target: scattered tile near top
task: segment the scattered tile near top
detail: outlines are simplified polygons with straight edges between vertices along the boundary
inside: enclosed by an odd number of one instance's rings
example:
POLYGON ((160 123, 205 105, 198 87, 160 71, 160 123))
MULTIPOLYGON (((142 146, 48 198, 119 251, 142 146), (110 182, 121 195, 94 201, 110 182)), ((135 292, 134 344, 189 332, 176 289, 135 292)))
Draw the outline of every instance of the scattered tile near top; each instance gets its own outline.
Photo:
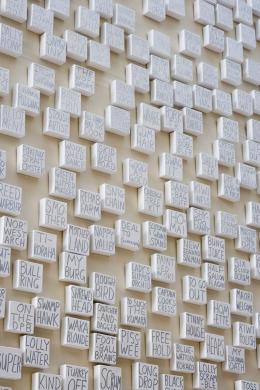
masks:
MULTIPOLYGON (((29 231, 27 260, 14 257, 13 288, 27 296, 31 293, 41 294, 43 286, 48 289, 55 273, 46 278, 47 268, 57 262, 59 233, 51 234, 44 229, 63 231, 63 246, 59 258, 57 280, 68 283, 65 294, 65 314, 86 317, 94 316, 92 321, 67 316, 60 322, 61 301, 39 296, 32 299, 32 304, 14 300, 6 301, 7 288, 0 288, 0 318, 4 318, 4 331, 23 335, 20 340, 20 349, 1 346, 0 355, 3 361, 17 360, 17 366, 0 366, 0 378, 5 379, 21 379, 22 367, 49 368, 49 339, 33 336, 34 328, 61 329, 61 346, 90 350, 90 360, 99 364, 94 371, 95 390, 121 388, 125 380, 119 367, 114 367, 117 357, 137 360, 141 358, 142 333, 118 327, 118 298, 116 288, 118 273, 113 274, 115 255, 125 256, 125 251, 151 251, 151 267, 141 258, 129 259, 126 268, 126 286, 129 296, 121 298, 121 325, 146 329, 146 358, 172 359, 169 366, 173 371, 193 373, 193 388, 217 390, 217 365, 202 361, 195 362, 195 357, 221 363, 226 355, 222 370, 235 374, 245 373, 245 349, 256 349, 256 339, 260 334, 260 316, 253 302, 253 291, 230 287, 228 283, 245 286, 250 285, 251 279, 260 279, 259 231, 260 218, 260 156, 260 62, 256 56, 260 36, 260 0, 142 0, 136 5, 107 0, 72 1, 68 0, 47 0, 33 4, 25 0, 0 0, 0 13, 6 23, 0 23, 0 51, 3 60, 0 69, 0 134, 4 142, 0 149, 0 210, 3 214, 0 219, 0 277, 9 277, 11 273, 11 254, 26 250, 29 231), (49 197, 40 197, 38 225, 44 230, 35 230, 31 218, 26 221, 26 208, 22 207, 35 193, 27 195, 23 184, 26 179, 29 186, 43 183, 49 174, 49 197), (155 328, 149 323, 151 315, 180 318, 180 331, 173 336, 201 343, 199 356, 197 347, 175 343, 171 346, 171 331, 155 328), (182 302, 207 306, 207 317, 179 309, 180 286, 173 286, 179 276, 180 267, 201 268, 201 275, 183 274, 182 302), (88 254, 99 260, 110 255, 111 276, 94 271, 88 276, 88 254), (206 319, 209 327, 228 329, 233 326, 233 345, 224 345, 223 335, 205 332, 206 319), (207 299, 207 290, 230 292, 230 303, 207 299), (148 313, 148 302, 136 298, 138 292, 151 294, 151 313, 148 313), (233 240, 237 255, 225 253, 226 240, 233 240), (235 322, 231 314, 254 318, 251 323, 235 322), (167 254, 174 243, 177 247, 176 258, 167 254), (14 138, 25 137, 27 141, 18 145, 14 138), (187 10, 193 19, 182 22, 187 10), (152 280, 168 285, 153 286, 152 280), (240 217, 243 203, 245 207, 244 219, 240 217), (217 212, 213 199, 219 197, 217 212), (193 176, 186 180, 187 168, 193 176), (30 45, 33 40, 39 41, 39 45, 30 45), (104 356, 105 346, 111 351, 104 356), (201 240, 188 235, 203 236, 201 240), (33 130, 35 141, 30 143, 33 130), (139 213, 137 222, 133 213, 139 213)), ((159 374, 159 366, 144 362, 134 363, 132 377, 134 390, 184 390, 184 377, 177 375, 159 374)), ((32 390, 52 388, 68 390, 70 379, 87 390, 91 373, 88 368, 68 364, 60 367, 60 374, 35 372, 32 378, 32 390)), ((243 379, 235 381, 236 390, 258 389, 258 383, 243 379)), ((260 345, 255 358, 260 368, 260 345)), ((12 390, 2 385, 0 390, 12 390)))

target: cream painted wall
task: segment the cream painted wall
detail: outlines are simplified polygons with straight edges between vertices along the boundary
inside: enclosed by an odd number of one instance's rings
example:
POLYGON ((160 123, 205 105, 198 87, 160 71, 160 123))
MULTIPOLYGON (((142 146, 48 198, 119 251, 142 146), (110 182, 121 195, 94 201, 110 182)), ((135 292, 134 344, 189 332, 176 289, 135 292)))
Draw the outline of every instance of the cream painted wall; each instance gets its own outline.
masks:
MULTIPOLYGON (((47 172, 52 167, 58 166, 58 140, 42 135, 42 115, 35 118, 26 117, 26 135, 21 141, 1 134, 0 139, 0 148, 7 150, 8 162, 8 173, 6 182, 22 186, 24 191, 22 218, 29 221, 29 231, 38 227, 38 200, 48 195, 48 173, 41 180, 33 179, 16 173, 16 147, 21 143, 27 143, 45 149, 47 153, 47 172)), ((105 134, 105 143, 117 147, 118 155, 118 173, 112 176, 92 171, 90 167, 90 142, 78 138, 78 120, 71 119, 71 140, 87 146, 87 172, 77 175, 77 188, 88 189, 97 191, 100 183, 111 183, 122 186, 122 160, 129 156, 149 162, 149 185, 163 191, 165 181, 158 176, 158 155, 164 151, 169 151, 169 135, 161 131, 156 137, 156 153, 149 157, 130 150, 130 137, 123 138, 109 133, 105 134)), ((172 320, 151 314, 151 294, 145 295, 124 290, 124 265, 132 259, 148 265, 153 251, 143 249, 135 254, 117 248, 116 255, 109 258, 91 254, 88 259, 88 273, 99 271, 117 275, 117 304, 121 296, 132 296, 147 300, 149 307, 148 328, 166 329, 172 331, 174 342, 179 342, 179 315, 172 320)), ((39 36, 26 30, 26 24, 21 25, 1 17, 2 22, 12 25, 24 31, 24 48, 22 58, 16 59, 3 55, 0 56, 0 65, 11 69, 11 86, 18 82, 27 84, 27 68, 32 61, 50 66, 56 70, 56 84, 68 87, 68 71, 74 61, 68 59, 66 64, 60 67, 48 64, 39 59, 39 36)), ((120 3, 133 7, 137 12, 136 33, 144 38, 151 28, 158 29, 171 37, 173 53, 178 53, 178 33, 183 27, 202 35, 202 26, 193 22, 192 0, 188 0, 186 9, 187 15, 181 22, 169 18, 163 23, 159 24, 141 15, 141 0, 119 0, 120 3)), ((125 80, 125 67, 127 63, 126 56, 111 54, 111 70, 105 74, 96 70, 96 94, 89 98, 82 97, 82 110, 87 110, 102 115, 105 107, 109 104, 109 84, 114 79, 125 80)), ((60 336, 59 332, 36 329, 35 335, 51 338, 51 363, 49 372, 58 373, 60 364, 67 363, 89 366, 90 370, 90 389, 93 389, 93 375, 92 364, 88 362, 88 353, 60 346, 60 336)), ((241 224, 245 224, 245 201, 258 199, 256 193, 241 189, 241 201, 235 205, 217 198, 217 184, 213 182, 211 186, 212 192, 211 226, 214 235, 214 214, 216 210, 223 210, 237 214, 241 224)), ((65 283, 58 281, 58 263, 54 264, 44 264, 44 287, 41 295, 58 299, 64 303, 65 283)), ((202 151, 211 153, 213 140, 216 139, 216 125, 217 115, 211 113, 204 116, 204 135, 194 140, 194 155, 202 151)), ((200 275, 200 270, 194 270, 187 267, 177 266, 177 281, 171 287, 177 290, 177 303, 178 313, 187 311, 206 315, 206 308, 183 303, 181 280, 185 274, 200 275)), ((127 204, 125 218, 137 222, 152 220, 161 222, 161 218, 145 216, 137 212, 137 190, 125 186, 127 204)), ((71 0, 72 9, 70 19, 64 22, 55 19, 54 34, 60 36, 66 28, 74 29, 74 11, 78 5, 88 5, 85 0, 71 0)), ((259 381, 260 377, 256 362, 256 353, 246 351, 246 373, 243 378, 259 381)), ((15 390, 29 390, 31 386, 31 374, 36 371, 24 367, 22 381, 16 382, 0 381, 0 385, 10 385, 15 390)), ((6 287, 8 298, 30 302, 33 295, 12 290, 12 277, 0 281, 1 286, 6 287)), ((218 380, 220 389, 230 390, 234 388, 234 382, 239 376, 224 373, 218 364, 218 380)), ((123 383, 124 390, 130 390, 131 361, 118 358, 118 366, 122 367, 123 383)), ((3 332, 3 321, 0 321, 0 344, 15 347, 19 345, 19 335, 3 332)), ((218 66, 221 56, 202 48, 202 57, 194 61, 194 66, 202 60, 218 66)), ((145 339, 143 334, 142 339, 142 361, 159 364, 161 373, 169 373, 169 361, 159 361, 155 359, 145 359, 145 339)), ((217 299, 229 302, 229 289, 236 286, 227 283, 225 292, 216 292, 208 291, 208 299, 217 299)), ((184 163, 184 183, 196 178, 194 160, 184 163)), ((68 222, 87 227, 91 224, 74 217, 73 201, 68 201, 68 222)), ((260 311, 260 302, 258 298, 260 291, 260 282, 254 280, 248 289, 254 293, 256 311, 260 311)), ((235 249, 233 240, 226 240, 226 257, 240 255, 235 249)), ((232 118, 239 121, 241 143, 245 138, 245 118, 235 114, 232 118)), ((117 217, 103 212, 101 224, 112 227, 117 217)), ((54 105, 54 96, 48 97, 41 95, 41 112, 45 107, 54 105)), ((176 239, 168 237, 168 249, 166 253, 170 255, 176 255, 176 239)), ((220 331, 209 329, 210 331, 224 335, 226 344, 232 344, 232 330, 220 331)), ((26 251, 19 253, 12 250, 12 262, 19 258, 27 259, 26 251)), ((192 389, 192 375, 185 375, 185 389, 192 389)), ((250 53, 250 57, 260 61, 259 42, 255 51, 250 53)), ((149 102, 149 95, 136 95, 136 103, 144 101, 149 102)), ((240 143, 236 148, 237 161, 242 161, 242 148, 240 143)), ((0 103, 12 104, 12 93, 5 98, 1 98, 0 103)), ((186 341, 186 344, 194 345, 197 359, 199 360, 199 344, 186 341)), ((229 92, 233 89, 225 84, 220 83, 220 88, 229 92)), ((241 88, 247 91, 254 89, 245 82, 241 88)), ((220 167, 220 171, 233 174, 233 170, 220 167)), ((58 242, 60 251, 62 234, 58 232, 58 242)), ((132 125, 137 120, 133 111, 131 115, 132 125)), ((232 31, 229 36, 234 37, 236 32, 232 31)), ((232 316, 233 322, 240 317, 232 316)), ((190 238, 199 238, 190 234, 190 238)), ((43 5, 43 1, 38 1, 39 4, 43 5)), ((248 258, 242 254, 242 258, 248 258)), ((153 283, 154 286, 161 283, 153 283)))

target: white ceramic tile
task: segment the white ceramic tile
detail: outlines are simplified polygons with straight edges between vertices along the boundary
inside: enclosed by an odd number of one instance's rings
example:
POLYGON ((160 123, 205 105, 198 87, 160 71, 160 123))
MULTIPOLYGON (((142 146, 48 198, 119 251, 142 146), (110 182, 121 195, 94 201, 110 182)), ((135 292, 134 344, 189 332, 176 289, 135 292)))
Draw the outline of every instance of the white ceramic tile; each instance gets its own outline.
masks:
POLYGON ((94 390, 101 390, 106 388, 110 388, 116 385, 120 387, 122 382, 122 378, 121 367, 111 367, 104 365, 97 365, 95 366, 94 367, 94 390))
POLYGON ((136 11, 133 9, 124 5, 117 3, 115 3, 113 9, 113 24, 116 26, 123 28, 126 32, 130 34, 135 32, 136 24, 136 11))
POLYGON ((188 266, 194 268, 199 268, 201 265, 201 245, 199 241, 195 241, 190 239, 183 238, 177 241, 177 263, 183 265, 188 266))
POLYGON ((147 215, 158 217, 163 215, 163 192, 148 186, 143 186, 138 189, 138 211, 147 215))
POLYGON ((118 215, 123 215, 125 212, 126 205, 125 194, 125 189, 121 187, 112 185, 107 183, 104 183, 99 186, 99 190, 101 201, 101 207, 102 211, 113 214, 118 215))
POLYGON ((129 34, 126 41, 127 43, 127 57, 128 59, 144 65, 148 63, 149 63, 149 56, 150 52, 148 40, 145 39, 133 34, 129 34))
POLYGON ((202 359, 206 359, 215 362, 224 362, 225 360, 225 340, 223 335, 219 335, 211 333, 205 333, 205 339, 200 345, 200 356, 202 359))
POLYGON ((205 317, 201 315, 196 314, 187 312, 183 312, 181 313, 180 314, 180 338, 183 339, 193 341, 204 341, 205 337, 205 317))
POLYGON ((238 215, 227 212, 221 211, 216 211, 215 216, 215 234, 218 236, 226 238, 233 239, 237 237, 238 233, 238 215))
POLYGON ((234 167, 236 163, 236 152, 235 145, 222 139, 218 139, 220 140, 215 140, 213 143, 213 151, 214 157, 218 160, 218 164, 222 166, 229 167, 234 167))
POLYGON ((104 121, 104 117, 91 112, 86 111, 82 111, 80 119, 79 130, 79 137, 85 139, 96 142, 103 142, 104 140, 105 128, 104 121))
POLYGON ((218 379, 217 370, 217 366, 218 365, 209 363, 198 361, 200 362, 196 362, 195 368, 195 372, 193 375, 193 388, 196 389, 204 389, 208 387, 208 385, 210 386, 212 390, 217 390, 218 388, 218 382, 217 377, 218 379), (206 379, 209 378, 211 379, 206 379))
POLYGON ((154 107, 150 104, 145 103, 141 102, 137 107, 137 121, 139 125, 144 126, 148 128, 150 128, 157 132, 159 132, 161 127, 161 116, 159 108, 154 107))
POLYGON ((143 241, 143 247, 149 249, 160 251, 162 252, 167 250, 167 231, 165 226, 159 223, 156 223, 152 221, 146 221, 142 223, 143 241))
POLYGON ((209 154, 200 152, 200 153, 196 155, 196 175, 197 177, 205 179, 205 180, 214 181, 218 180, 219 175, 218 170, 218 163, 217 159, 213 156, 209 154))
POLYGON ((43 286, 43 266, 44 265, 19 259, 14 262, 13 267, 13 289, 26 292, 33 293, 41 293, 43 286))
POLYGON ((70 14, 70 2, 69 0, 65 0, 61 2, 60 0, 45 0, 45 7, 50 10, 52 10, 56 18, 63 20, 65 20, 69 18, 70 14))
POLYGON ((167 0, 165 1, 166 5, 166 15, 178 20, 184 18, 186 13, 185 0, 167 0))
POLYGON ((238 235, 235 241, 235 248, 243 252, 250 253, 254 253, 256 252, 257 244, 257 234, 256 230, 243 225, 238 225, 238 235))
POLYGON ((181 158, 170 153, 162 153, 159 157, 159 177, 169 180, 183 181, 183 163, 181 158))
POLYGON ((184 134, 175 131, 170 134, 170 152, 182 158, 185 160, 188 160, 193 158, 193 140, 192 136, 184 134))
POLYGON ((151 267, 140 263, 132 262, 130 262, 125 265, 125 288, 129 290, 142 292, 147 293, 151 292, 151 267))
POLYGON ((38 148, 30 145, 22 144, 17 147, 17 158, 16 169, 18 173, 36 178, 40 178, 45 174, 46 155, 46 150, 38 148))
POLYGON ((239 347, 245 348, 247 350, 255 350, 256 348, 256 331, 254 325, 249 324, 244 322, 233 322, 233 345, 239 347))
POLYGON ((183 302, 189 303, 197 305, 205 305, 207 302, 207 294, 206 281, 203 279, 189 275, 185 275, 182 279, 182 292, 183 302))
POLYGON ((117 149, 108 145, 100 143, 96 143, 91 145, 91 165, 92 169, 101 172, 109 174, 112 174, 116 173, 117 169, 117 149))
POLYGON ((101 255, 110 256, 115 254, 115 232, 113 228, 110 228, 105 226, 95 225, 91 225, 90 227, 89 225, 90 233, 90 252, 93 253, 101 255))
POLYGON ((3 278, 10 276, 11 268, 11 249, 5 246, 0 245, 0 277, 3 278))
POLYGON ((46 32, 47 33, 53 34, 54 16, 53 11, 42 7, 36 4, 31 4, 28 9, 27 29, 36 33, 37 34, 42 34, 46 32))
POLYGON ((183 82, 187 82, 188 83, 193 81, 193 61, 183 56, 178 54, 174 54, 171 60, 171 76, 172 78, 183 82))
POLYGON ((65 313, 67 314, 76 315, 82 317, 89 317, 93 315, 93 290, 89 288, 81 286, 70 285, 65 287, 65 313))
POLYGON ((210 212, 207 210, 202 210, 198 208, 192 207, 190 207, 187 212, 188 229, 188 233, 203 235, 209 234, 211 233, 210 220, 210 212))
POLYGON ((19 219, 7 216, 2 216, 0 219, 0 245, 3 245, 9 247, 18 251, 22 251, 27 248, 27 244, 28 222, 25 220, 19 219))
POLYGON ((50 360, 50 339, 45 338, 26 335, 20 337, 20 347, 23 354, 23 364, 25 367, 45 369, 49 368, 50 360))
POLYGON ((135 91, 142 94, 148 93, 150 91, 149 78, 149 70, 136 64, 131 63, 126 65, 126 83, 134 88, 135 91))
POLYGON ((58 110, 52 107, 48 107, 44 110, 43 129, 43 134, 56 138, 61 139, 69 139, 70 135, 70 114, 64 111, 58 110))
POLYGON ((203 260, 206 260, 214 262, 214 263, 223 264, 225 263, 225 240, 221 238, 210 235, 205 235, 207 236, 202 237, 202 254, 203 260))
POLYGON ((93 40, 89 40, 88 45, 88 59, 87 64, 92 67, 98 70, 105 72, 109 70, 111 66, 110 57, 110 49, 108 46, 93 40))
POLYGON ((204 62, 200 62, 197 66, 197 81, 199 85, 207 88, 212 89, 218 88, 218 68, 210 64, 204 62))
POLYGON ((71 200, 76 198, 76 173, 60 168, 51 168, 49 172, 49 194, 55 197, 63 199, 71 200))
POLYGON ((35 327, 37 328, 53 330, 60 330, 61 306, 61 302, 57 300, 41 296, 37 296, 32 299, 32 304, 35 310, 35 327))
POLYGON ((25 85, 18 83, 16 83, 13 89, 13 104, 14 108, 25 111, 25 114, 29 116, 34 117, 40 114, 40 93, 37 89, 29 87, 25 85))
POLYGON ((0 96, 5 96, 9 94, 10 85, 10 73, 9 69, 1 67, 0 68, 0 96))
POLYGON ((40 198, 39 217, 39 226, 45 227, 56 230, 61 231, 67 229, 67 203, 59 201, 49 198, 40 198))
POLYGON ((83 255, 62 251, 59 255, 59 281, 69 282, 82 285, 86 284, 87 278, 87 257, 83 255))
POLYGON ((236 177, 237 177, 240 184, 240 187, 249 190, 255 190, 257 186, 256 175, 256 168, 246 164, 241 163, 237 163, 235 167, 235 171, 236 177))
POLYGON ((193 346, 184 344, 177 343, 173 343, 173 351, 171 360, 170 364, 171 370, 178 372, 187 373, 193 373, 195 370, 195 350, 193 346))
POLYGON ((167 58, 171 58, 171 41, 170 36, 163 33, 158 30, 152 29, 153 30, 149 30, 147 36, 150 47, 150 53, 159 56, 167 58))
POLYGON ((60 366, 60 375, 62 376, 63 380, 63 388, 64 390, 68 390, 71 385, 71 383, 75 383, 83 388, 81 389, 84 390, 88 390, 89 378, 89 369, 86 367, 82 366, 78 366, 70 364, 64 364, 60 366))
POLYGON ((164 359, 168 359, 171 357, 172 351, 172 332, 168 331, 161 330, 155 329, 148 329, 146 332, 146 356, 151 358, 164 359))
POLYGON ((212 111, 212 91, 198 85, 193 85, 193 107, 198 110, 204 113, 207 113, 212 111))
POLYGON ((215 10, 214 5, 213 5, 206 1, 202 0, 195 0, 193 4, 193 9, 194 21, 203 25, 207 25, 209 24, 214 25, 215 23, 215 10))
POLYGON ((204 27, 203 28, 203 45, 204 47, 217 53, 222 53, 224 50, 224 43, 225 39, 224 32, 221 30, 209 24, 204 27))
POLYGON ((222 366, 222 369, 227 372, 229 372, 235 374, 244 374, 246 369, 245 366, 245 351, 244 349, 239 347, 235 347, 232 345, 226 345, 226 359, 222 366))
POLYGON ((58 87, 55 100, 56 100, 56 109, 64 111, 68 113, 69 113, 72 118, 79 118, 81 114, 81 96, 80 92, 67 88, 63 87, 58 87))
POLYGON ((165 374, 160 374, 160 388, 163 390, 168 390, 166 389, 173 390, 184 390, 184 376, 165 374))
POLYGON ((174 257, 161 254, 157 253, 156 253, 152 255, 151 256, 151 262, 152 280, 159 281, 165 283, 174 283, 175 281, 175 271, 176 261, 174 257))
POLYGON ((153 154, 155 151, 155 130, 151 128, 137 124, 135 124, 133 128, 131 130, 131 149, 132 149, 144 154, 149 155, 153 154))
POLYGON ((236 25, 236 37, 237 41, 242 43, 243 47, 248 50, 254 50, 256 47, 256 38, 255 29, 242 23, 240 23, 236 25))
POLYGON ((254 382, 249 380, 238 380, 236 381, 235 382, 235 390, 246 390, 249 386, 249 388, 251 387, 256 390, 259 390, 259 384, 258 382, 254 382))
POLYGON ((86 153, 86 147, 83 145, 69 141, 65 140, 59 143, 59 167, 67 169, 76 172, 82 172, 86 171, 86 158, 87 160, 86 153))
POLYGON ((72 65, 71 69, 70 67, 69 84, 70 88, 74 90, 75 91, 79 92, 84 96, 88 96, 86 97, 93 96, 95 93, 95 72, 87 68, 80 66, 76 65, 72 65))
POLYGON ((99 36, 100 24, 100 14, 84 6, 81 5, 76 8, 75 15, 75 29, 76 31, 88 36, 92 38, 95 38, 99 36))
POLYGON ((100 302, 110 304, 115 304, 116 294, 116 278, 114 275, 110 275, 97 272, 92 272, 89 278, 89 287, 93 289, 93 296, 94 300, 100 302))
POLYGON ((40 40, 40 58, 57 65, 63 65, 66 61, 66 42, 64 39, 52 34, 48 33, 45 33, 41 35, 40 40))
POLYGON ((216 22, 216 26, 221 29, 227 32, 232 30, 233 28, 233 14, 231 9, 220 4, 216 4, 215 10, 216 22))
POLYGON ((220 116, 217 120, 217 134, 218 138, 232 143, 238 143, 239 141, 239 123, 229 118, 221 117, 220 116))
POLYGON ((15 366, 15 370, 14 370, 12 365, 3 366, 0 371, 0 375, 2 379, 13 380, 20 380, 22 377, 22 352, 20 348, 16 348, 1 346, 0 349, 1 356, 6 360, 10 360, 18 362, 15 366))
MULTIPOLYGON (((184 107, 182 111, 183 113, 183 124, 184 126, 183 131, 194 136, 198 136, 202 134, 203 134, 203 115, 201 112, 188 107, 184 107)), ((195 103, 196 99, 194 99, 195 103)))
POLYGON ((182 212, 176 211, 177 210, 166 209, 164 212, 163 218, 163 222, 166 227, 167 231, 167 235, 173 237, 183 238, 187 237, 187 223, 186 214, 182 212))
POLYGON ((218 89, 214 89, 213 92, 213 112, 220 115, 226 116, 228 117, 232 115, 232 105, 231 94, 222 90, 218 89))
POLYGON ((254 166, 259 169, 260 165, 260 152, 259 154, 260 147, 260 143, 250 140, 246 140, 243 144, 243 160, 244 162, 254 166))
POLYGON ((54 70, 49 67, 44 66, 36 63, 31 63, 28 68, 28 86, 39 90, 43 94, 49 96, 55 93, 55 70, 54 70))
POLYGON ((63 33, 63 38, 66 42, 66 53, 67 57, 77 61, 82 62, 86 61, 88 56, 87 49, 87 45, 88 41, 86 37, 74 31, 70 30, 65 30, 63 33))
POLYGON ((148 184, 148 165, 147 163, 142 161, 129 158, 128 158, 123 161, 123 184, 124 184, 131 187, 138 188, 144 186, 148 184))
POLYGON ((241 85, 242 81, 242 75, 241 66, 240 64, 235 62, 228 59, 224 59, 220 61, 221 79, 224 82, 228 84, 232 85, 236 87, 241 85))
POLYGON ((158 22, 162 22, 166 19, 165 0, 144 0, 143 3, 143 15, 146 16, 151 19, 158 22))
POLYGON ((239 202, 240 200, 240 185, 238 179, 235 177, 227 174, 221 173, 219 178, 218 187, 218 196, 221 198, 226 200, 230 202, 239 202))
POLYGON ((113 0, 90 0, 89 3, 89 8, 99 13, 101 17, 105 18, 106 19, 111 19, 113 15, 113 0))
POLYGON ((120 328, 119 327, 118 334, 118 356, 121 358, 135 360, 140 360, 141 356, 141 332, 120 328))
POLYGON ((170 180, 165 183, 165 205, 168 206, 183 210, 188 209, 189 205, 189 186, 181 182, 173 181, 170 180))
POLYGON ((6 314, 4 322, 4 331, 19 334, 25 334, 32 335, 34 332, 34 321, 35 315, 34 310, 34 306, 31 304, 17 301, 9 300, 6 305, 6 314))
POLYGON ((225 58, 236 62, 241 64, 242 62, 243 64, 243 46, 241 41, 237 41, 237 40, 230 37, 226 37, 225 40, 225 47, 224 56, 225 58))
POLYGON ((127 220, 121 219, 119 219, 115 221, 115 224, 116 246, 125 249, 135 252, 139 250, 141 246, 141 225, 127 220))
POLYGON ((116 349, 117 337, 109 335, 107 335, 99 333, 91 333, 90 337, 89 362, 102 363, 111 365, 115 365, 117 360, 117 354, 116 349), (106 348, 109 348, 108 352, 104 354, 104 346, 106 346, 106 348))
POLYGON ((222 301, 214 300, 209 300, 207 303, 207 325, 216 328, 223 329, 227 329, 231 328, 231 309, 230 304, 222 301))
POLYGON ((135 390, 142 390, 143 386, 144 386, 143 383, 147 383, 147 373, 150 373, 149 378, 149 382, 146 386, 148 390, 159 390, 159 366, 142 362, 137 362, 132 365, 132 385, 135 390))
POLYGON ((202 278, 206 281, 207 289, 212 290, 221 291, 225 290, 225 269, 224 265, 215 264, 211 263, 203 263, 202 266, 202 278))
POLYGON ((169 59, 166 59, 152 54, 151 56, 150 54, 150 60, 148 65, 149 75, 150 79, 158 79, 162 81, 169 82, 170 80, 170 63, 169 59))
POLYGON ((191 85, 188 85, 179 81, 175 81, 173 82, 174 100, 174 104, 179 107, 187 107, 192 108, 193 106, 193 99, 192 92, 193 90, 191 85))
POLYGON ((172 317, 176 316, 177 312, 176 291, 171 289, 160 287, 154 287, 152 290, 152 313, 168 317, 172 317))
POLYGON ((231 313, 234 314, 246 317, 252 317, 254 308, 253 303, 253 295, 254 294, 249 291, 238 289, 231 289, 230 292, 230 301, 231 313))
POLYGON ((147 302, 144 300, 137 299, 133 297, 125 297, 121 298, 121 324, 126 326, 145 329, 147 326, 147 302))
POLYGON ((195 58, 200 57, 201 53, 201 46, 202 44, 200 35, 194 33, 188 30, 182 29, 179 33, 179 49, 180 53, 184 54, 190 57, 195 58))
POLYGON ((105 333, 108 334, 113 335, 117 335, 118 331, 118 307, 116 306, 105 304, 99 303, 95 303, 94 306, 94 311, 93 316, 91 319, 91 330, 95 332, 105 333))

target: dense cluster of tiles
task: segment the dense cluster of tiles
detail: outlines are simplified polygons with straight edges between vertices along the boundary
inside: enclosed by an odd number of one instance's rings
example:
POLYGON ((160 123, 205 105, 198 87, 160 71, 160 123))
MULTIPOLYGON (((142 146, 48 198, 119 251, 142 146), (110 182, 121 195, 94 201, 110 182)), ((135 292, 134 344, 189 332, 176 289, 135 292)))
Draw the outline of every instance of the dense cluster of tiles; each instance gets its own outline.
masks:
MULTIPOLYGON (((8 182, 7 168, 8 154, 0 149, 0 278, 12 277, 13 289, 31 294, 29 302, 8 299, 8 289, 0 287, 0 317, 4 322, 4 331, 20 334, 20 346, 10 347, 1 339, 0 354, 0 379, 7 381, 0 389, 10 390, 8 380, 21 380, 23 367, 33 368, 31 388, 35 390, 130 390, 181 390, 185 388, 183 374, 193 375, 193 389, 217 390, 221 370, 235 374, 246 374, 245 351, 250 350, 260 369, 260 347, 256 341, 260 334, 260 313, 256 312, 252 293, 246 289, 253 279, 260 279, 260 255, 258 251, 258 230, 260 226, 260 203, 251 200, 245 203, 246 216, 245 225, 239 224, 237 215, 221 210, 214 212, 214 235, 211 228, 211 184, 217 181, 218 197, 229 202, 240 202, 240 188, 260 194, 260 122, 254 116, 260 114, 260 63, 251 58, 251 52, 260 46, 260 0, 144 0, 138 11, 155 22, 146 39, 135 34, 136 11, 112 0, 90 0, 75 9, 74 30, 65 30, 62 37, 54 35, 53 26, 56 18, 64 21, 71 16, 71 0, 46 0, 44 6, 24 0, 1 0, 0 54, 9 56, 11 61, 23 55, 23 32, 16 24, 25 23, 29 31, 39 35, 39 63, 31 62, 28 68, 28 84, 16 83, 12 91, 12 105, 0 104, 0 133, 17 139, 16 173, 40 179, 46 174, 47 151, 36 146, 18 143, 26 134, 26 116, 34 117, 42 114, 40 107, 41 95, 55 95, 55 105, 44 109, 42 133, 59 143, 59 166, 49 169, 49 194, 39 200, 39 227, 47 229, 31 230, 26 220, 19 218, 26 189, 8 182), (150 265, 129 260, 125 268, 125 290, 152 294, 151 312, 161 317, 161 329, 149 329, 147 300, 124 295, 120 300, 120 317, 116 299, 116 278, 112 273, 87 272, 87 257, 92 254, 103 256, 115 255, 117 247, 136 253, 142 247, 151 250, 150 265), (87 156, 85 142, 91 143, 91 169, 111 176, 118 168, 117 148, 104 143, 105 131, 124 137, 130 136, 132 150, 139 152, 141 159, 127 158, 123 161, 122 186, 105 183, 100 184, 98 193, 77 187, 77 176, 86 172, 87 156), (125 81, 114 79, 110 85, 110 104, 105 109, 104 117, 81 109, 81 97, 93 97, 99 72, 110 71, 110 53, 124 54, 128 60, 125 81), (89 383, 89 371, 93 367, 81 361, 76 365, 61 362, 60 373, 51 371, 50 338, 34 336, 35 328, 60 331, 60 344, 65 347, 89 351, 86 360, 94 364, 94 383, 89 383), (194 23, 203 25, 203 36, 179 27, 179 52, 174 54, 170 37, 160 31, 160 23, 171 17, 174 27, 177 20, 184 18, 187 7, 192 7, 194 23), (169 133, 170 152, 162 150, 159 159, 159 177, 165 180, 165 191, 150 187, 148 165, 141 155, 154 155, 160 131, 169 133), (64 302, 43 295, 44 263, 56 262, 60 263, 57 283, 66 282, 64 302), (213 143, 213 153, 198 152, 194 157, 193 144, 204 133, 203 120, 208 113, 216 114, 217 138, 213 143), (187 272, 182 281, 182 300, 186 303, 207 306, 207 316, 188 311, 177 311, 177 293, 170 285, 175 283, 180 265, 186 267, 187 272), (129 185, 137 190, 137 211, 149 219, 139 223, 122 219, 126 209, 126 192, 129 185), (53 65, 65 65, 67 57, 77 62, 69 68, 69 88, 56 85, 53 65), (236 147, 240 141, 239 123, 231 118, 234 112, 246 117, 246 139, 242 144, 243 162, 236 162, 236 147), (194 59, 200 58, 203 47, 220 57, 220 68, 202 61, 197 64, 196 81, 194 85, 194 59), (163 329, 164 321, 179 315, 181 343, 173 342, 172 332, 163 329), (183 184, 183 160, 195 159, 197 180, 183 184), (207 298, 207 290, 222 291, 226 289, 226 266, 228 282, 237 285, 230 289, 230 302, 207 298), (141 361, 141 351, 145 348, 146 357, 154 359, 168 359, 171 373, 161 372, 159 365, 141 361), (123 378, 117 358, 132 360, 132 378, 123 378), (79 118, 78 143, 70 141, 70 118, 79 118), (119 216, 113 228, 102 225, 102 211, 119 216), (226 258, 225 240, 234 240, 235 248, 242 256, 226 258), (68 202, 73 202, 74 216, 91 225, 73 224, 68 221, 68 202), (177 257, 166 254, 169 236, 176 240, 177 257), (227 345, 223 334, 213 332, 232 328, 233 343, 227 345), (28 260, 11 257, 11 251, 27 251, 28 260), (150 102, 136 103, 136 94, 150 94, 150 102), (231 93, 219 88, 219 80, 234 87, 231 93), (195 348, 188 341, 198 342, 200 360, 195 360, 195 348), (234 174, 220 173, 219 166, 234 169, 234 174), (131 127, 130 113, 136 109, 136 123, 131 127), (194 268, 201 268, 201 277, 191 275, 194 268), (244 81, 252 86, 251 91, 240 88, 244 81), (62 253, 57 253, 57 242, 62 239, 62 253), (142 345, 142 331, 145 332, 146 345, 142 345), (229 31, 235 31, 235 38, 226 36, 229 31), (189 234, 201 236, 201 240, 190 238, 189 234), (237 314, 245 320, 234 320, 237 314)), ((12 76, 9 69, 0 67, 0 95, 9 95, 12 76)), ((247 378, 234 380, 235 390, 258 390, 260 384, 247 378)))

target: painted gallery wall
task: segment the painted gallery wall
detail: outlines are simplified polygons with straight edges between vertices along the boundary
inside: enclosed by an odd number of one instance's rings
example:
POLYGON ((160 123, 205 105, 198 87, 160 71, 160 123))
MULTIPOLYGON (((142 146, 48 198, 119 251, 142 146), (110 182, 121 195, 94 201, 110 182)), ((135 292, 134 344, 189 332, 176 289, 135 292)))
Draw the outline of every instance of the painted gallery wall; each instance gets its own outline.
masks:
POLYGON ((165 0, 117 0, 50 0, 42 1, 1 0, 0 49, 0 189, 0 386, 16 390, 94 390, 221 389, 258 389, 260 357, 256 349, 260 334, 260 257, 259 253, 260 195, 260 91, 260 0, 224 0, 165 0))

